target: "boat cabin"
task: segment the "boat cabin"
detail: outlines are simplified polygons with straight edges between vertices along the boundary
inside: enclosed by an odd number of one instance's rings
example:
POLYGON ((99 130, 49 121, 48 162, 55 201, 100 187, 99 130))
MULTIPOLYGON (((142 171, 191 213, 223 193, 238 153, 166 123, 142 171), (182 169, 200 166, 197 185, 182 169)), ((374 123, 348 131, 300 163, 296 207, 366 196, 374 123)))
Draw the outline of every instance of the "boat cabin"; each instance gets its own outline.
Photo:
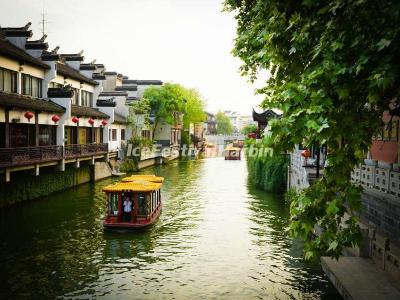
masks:
POLYGON ((103 224, 104 228, 116 228, 125 229, 146 227, 154 223, 161 211, 161 189, 163 178, 154 176, 152 178, 143 176, 138 177, 132 176, 123 179, 122 181, 104 188, 103 190, 106 194, 106 200, 107 204, 106 215, 103 224))
POLYGON ((225 160, 241 160, 241 148, 232 146, 228 146, 225 150, 225 160))

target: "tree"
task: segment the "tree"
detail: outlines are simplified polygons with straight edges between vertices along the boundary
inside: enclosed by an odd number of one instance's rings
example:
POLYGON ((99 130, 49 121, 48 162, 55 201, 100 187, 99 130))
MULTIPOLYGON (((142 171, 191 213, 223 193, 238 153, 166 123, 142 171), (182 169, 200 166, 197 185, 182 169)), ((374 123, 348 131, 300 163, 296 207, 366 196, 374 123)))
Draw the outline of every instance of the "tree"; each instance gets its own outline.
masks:
POLYGON ((193 89, 188 89, 184 88, 183 94, 186 101, 186 107, 183 122, 184 120, 184 128, 189 128, 190 123, 196 124, 194 123, 204 122, 206 119, 205 106, 205 102, 200 94, 197 90, 193 89))
POLYGON ((132 125, 133 127, 134 136, 135 136, 139 135, 141 130, 144 125, 149 124, 149 115, 150 107, 148 99, 144 98, 139 101, 136 101, 129 105, 129 113, 127 119, 128 123, 132 125))
POLYGON ((291 194, 291 234, 305 239, 305 257, 312 259, 323 253, 337 258, 344 248, 360 242, 360 232, 356 216, 360 206, 360 189, 351 184, 350 173, 363 158, 380 126, 383 111, 391 109, 399 96, 400 70, 400 27, 390 25, 400 23, 400 2, 385 0, 380 1, 366 0, 352 1, 332 0, 322 1, 236 0, 225 0, 225 9, 234 13, 238 24, 233 54, 243 61, 241 72, 252 80, 257 78, 260 70, 268 70, 271 75, 264 87, 257 92, 265 95, 263 108, 279 108, 283 113, 283 117, 271 121, 271 146, 277 151, 292 150, 295 144, 328 146, 329 164, 325 169, 323 176, 315 184, 299 193, 291 194), (318 225, 322 233, 316 238, 312 232, 318 225), (344 221, 345 212, 349 213, 350 218, 344 221))
POLYGON ((148 105, 148 114, 154 115, 154 127, 156 128, 160 121, 162 120, 170 124, 176 122, 173 112, 178 112, 183 114, 183 128, 189 128, 190 123, 195 123, 204 121, 206 117, 205 111, 205 102, 198 91, 194 89, 188 89, 179 84, 171 83, 166 83, 161 87, 151 87, 145 90, 143 97, 141 101, 145 101, 148 105))
POLYGON ((242 134, 247 135, 250 133, 254 133, 257 132, 258 128, 257 125, 253 124, 249 124, 245 126, 241 131, 242 134))
POLYGON ((154 127, 156 128, 160 121, 160 119, 170 124, 176 121, 173 112, 179 112, 183 113, 185 110, 185 101, 184 97, 183 88, 178 84, 167 83, 160 87, 150 87, 144 91, 143 98, 149 103, 150 109, 150 114, 154 115, 154 127))
POLYGON ((233 131, 233 127, 228 116, 226 116, 223 112, 219 111, 215 116, 217 129, 217 134, 231 134, 233 131))

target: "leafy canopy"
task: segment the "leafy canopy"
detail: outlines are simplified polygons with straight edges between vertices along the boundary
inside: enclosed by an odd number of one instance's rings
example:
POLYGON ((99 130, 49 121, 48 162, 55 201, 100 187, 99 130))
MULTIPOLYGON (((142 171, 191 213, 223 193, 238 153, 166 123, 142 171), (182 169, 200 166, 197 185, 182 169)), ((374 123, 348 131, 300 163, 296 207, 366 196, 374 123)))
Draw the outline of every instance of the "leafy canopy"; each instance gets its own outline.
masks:
POLYGON ((218 111, 215 117, 217 129, 217 134, 231 134, 233 131, 233 127, 228 116, 223 113, 222 111, 218 111))
POLYGON ((205 102, 198 91, 194 89, 188 89, 179 84, 167 83, 160 87, 150 87, 145 90, 142 101, 146 101, 149 105, 150 113, 154 115, 156 124, 161 119, 171 124, 175 121, 173 112, 178 112, 184 114, 184 124, 185 128, 188 128, 190 123, 195 123, 204 121, 206 117, 205 111, 205 102))
POLYGON ((241 131, 241 133, 246 135, 250 133, 254 133, 257 132, 258 128, 257 125, 253 124, 249 124, 245 126, 241 131))
POLYGON ((359 189, 350 183, 350 173, 364 157, 381 122, 382 113, 389 108, 392 100, 398 96, 400 79, 400 2, 384 0, 379 1, 367 0, 350 1, 338 0, 317 1, 245 0, 225 0, 225 9, 235 14, 237 22, 237 33, 233 54, 242 60, 241 73, 254 81, 261 70, 269 70, 270 76, 264 87, 257 92, 265 95, 263 107, 281 109, 283 117, 270 122, 272 133, 271 144, 277 151, 292 150, 295 144, 316 145, 325 145, 328 149, 329 164, 325 169, 322 178, 310 187, 299 193, 290 193, 292 220, 290 230, 292 234, 305 240, 305 257, 311 259, 323 253, 338 258, 343 248, 360 242, 360 232, 355 215, 360 206, 359 189), (314 239, 313 231, 317 224, 323 233, 314 239), (345 212, 350 213, 350 218, 343 222, 345 212))

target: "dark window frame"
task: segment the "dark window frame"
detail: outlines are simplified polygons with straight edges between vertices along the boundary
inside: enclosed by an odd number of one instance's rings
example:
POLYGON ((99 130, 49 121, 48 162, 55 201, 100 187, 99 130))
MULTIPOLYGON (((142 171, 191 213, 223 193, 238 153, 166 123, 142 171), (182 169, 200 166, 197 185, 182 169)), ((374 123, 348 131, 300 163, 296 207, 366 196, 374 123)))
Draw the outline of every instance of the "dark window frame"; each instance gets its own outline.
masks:
POLYGON ((22 73, 21 80, 21 93, 24 95, 26 95, 38 98, 42 98, 42 86, 43 80, 40 78, 30 75, 31 74, 22 73), (37 94, 34 94, 33 91, 33 83, 35 79, 37 83, 37 94), (26 80, 28 81, 28 86, 27 88, 25 84, 26 80), (28 90, 25 89, 28 88, 28 90))
POLYGON ((0 90, 5 92, 14 93, 18 93, 18 72, 8 69, 0 67, 0 71, 1 75, 0 80, 1 78, 0 86, 0 90), (5 73, 8 72, 9 72, 11 80, 11 84, 9 92, 5 90, 5 73))
POLYGON ((93 93, 88 91, 82 90, 81 91, 81 106, 93 107, 92 106, 93 96, 93 93))
POLYGON ((118 134, 117 129, 111 129, 112 141, 117 141, 117 136, 118 134))

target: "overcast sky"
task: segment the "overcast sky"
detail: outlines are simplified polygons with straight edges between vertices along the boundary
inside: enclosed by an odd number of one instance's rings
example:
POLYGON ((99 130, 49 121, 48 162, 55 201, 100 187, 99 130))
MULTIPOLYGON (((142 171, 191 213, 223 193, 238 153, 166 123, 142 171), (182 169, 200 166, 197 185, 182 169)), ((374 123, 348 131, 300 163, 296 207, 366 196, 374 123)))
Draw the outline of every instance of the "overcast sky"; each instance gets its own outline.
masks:
POLYGON ((104 63, 108 71, 116 71, 128 76, 132 79, 157 79, 175 82, 198 89, 207 101, 208 110, 215 112, 219 110, 235 110, 249 115, 253 106, 257 106, 261 99, 253 93, 254 88, 237 72, 241 62, 230 54, 235 36, 235 21, 232 15, 222 12, 222 0, 67 0, 16 0, 10 1, 0 0, 0 23, 1 27, 22 26, 31 21, 34 38, 40 38, 41 34, 40 18, 44 6, 47 23, 45 29, 51 50, 57 45, 61 47, 59 53, 75 53, 83 49, 86 62, 96 59, 98 63, 104 63))

